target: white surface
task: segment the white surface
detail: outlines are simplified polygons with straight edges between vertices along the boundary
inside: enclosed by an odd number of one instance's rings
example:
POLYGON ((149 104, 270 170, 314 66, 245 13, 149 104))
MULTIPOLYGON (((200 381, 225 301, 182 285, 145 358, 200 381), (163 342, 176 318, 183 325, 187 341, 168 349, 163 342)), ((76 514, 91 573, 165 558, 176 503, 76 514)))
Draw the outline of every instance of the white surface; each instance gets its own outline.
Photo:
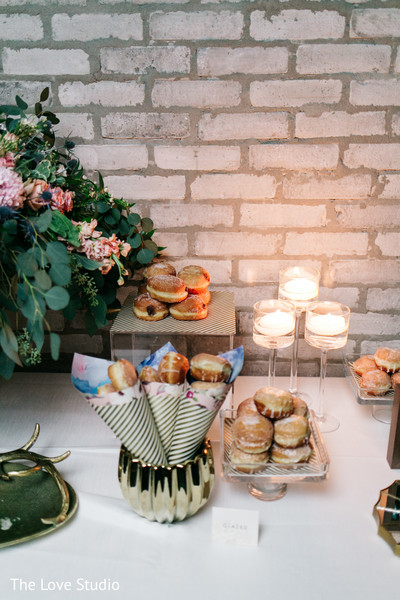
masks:
MULTIPOLYGON (((339 431, 324 435, 331 462, 329 479, 323 482, 292 484, 283 499, 270 503, 260 502, 249 495, 244 485, 224 483, 220 478, 219 443, 213 443, 216 465, 216 482, 210 501, 198 514, 186 521, 171 525, 152 523, 136 515, 122 498, 117 478, 118 444, 101 420, 75 392, 67 375, 19 374, 8 383, 0 384, 0 450, 16 448, 30 438, 35 421, 41 424, 41 433, 35 449, 49 455, 71 448, 73 454, 58 468, 78 494, 80 505, 76 518, 53 535, 2 550, 0 566, 0 596, 2 600, 50 598, 102 598, 122 600, 172 598, 177 600, 269 598, 311 600, 323 598, 327 600, 370 600, 380 597, 399 597, 400 560, 378 535, 372 511, 380 490, 400 476, 399 471, 390 470, 386 458, 389 426, 372 419, 370 407, 358 404, 345 378, 327 379, 327 407, 342 422, 339 431), (258 546, 245 548, 212 541, 212 506, 260 511, 260 536, 258 546), (78 577, 96 584, 104 580, 118 583, 119 591, 77 591, 78 577), (72 582, 72 590, 48 593, 40 589, 42 579, 44 587, 50 582, 72 582), (20 580, 34 582, 36 590, 22 592, 20 580), (18 580, 14 591, 11 578, 18 580)), ((239 377, 235 385, 235 405, 266 384, 263 378, 239 377)), ((299 388, 315 397, 318 379, 304 378, 299 380, 299 388)), ((216 440, 219 432, 215 422, 210 439, 216 440)), ((287 387, 287 380, 278 380, 277 385, 287 387)))

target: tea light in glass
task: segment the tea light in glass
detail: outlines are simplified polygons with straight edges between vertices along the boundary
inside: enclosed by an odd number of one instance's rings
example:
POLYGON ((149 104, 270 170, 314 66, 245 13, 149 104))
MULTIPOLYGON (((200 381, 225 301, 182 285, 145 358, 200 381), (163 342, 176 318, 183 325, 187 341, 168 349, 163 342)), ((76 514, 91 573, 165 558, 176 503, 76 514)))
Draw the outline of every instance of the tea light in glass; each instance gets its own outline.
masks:
POLYGON ((254 305, 253 322, 253 339, 256 344, 270 350, 269 356, 268 385, 273 386, 275 381, 276 361, 276 349, 289 347, 293 343, 296 324, 296 310, 294 305, 290 302, 272 299, 274 300, 263 300, 258 302, 254 305))

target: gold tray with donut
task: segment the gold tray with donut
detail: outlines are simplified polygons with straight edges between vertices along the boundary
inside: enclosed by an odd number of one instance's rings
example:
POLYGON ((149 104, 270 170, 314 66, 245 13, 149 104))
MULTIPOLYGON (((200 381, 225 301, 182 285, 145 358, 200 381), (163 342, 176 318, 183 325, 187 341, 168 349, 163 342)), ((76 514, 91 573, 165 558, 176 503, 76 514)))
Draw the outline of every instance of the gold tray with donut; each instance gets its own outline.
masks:
MULTIPOLYGON (((221 429, 222 478, 226 481, 247 483, 250 494, 261 500, 275 500, 281 498, 286 492, 287 485, 292 483, 321 481, 327 478, 330 462, 326 447, 312 410, 309 416, 311 455, 307 462, 301 462, 294 464, 280 464, 272 462, 257 465, 257 472, 247 473, 237 469, 230 459, 230 449, 233 441, 232 430, 232 425, 236 417, 236 409, 224 409, 220 411, 221 429)), ((241 465, 242 469, 247 465, 241 465)))
POLYGON ((387 393, 381 396, 375 396, 362 389, 359 384, 360 376, 355 371, 353 366, 354 362, 362 355, 356 354, 345 354, 343 360, 344 368, 346 376, 355 395, 359 404, 366 405, 378 405, 387 406, 393 404, 394 394, 394 390, 390 389, 387 393))

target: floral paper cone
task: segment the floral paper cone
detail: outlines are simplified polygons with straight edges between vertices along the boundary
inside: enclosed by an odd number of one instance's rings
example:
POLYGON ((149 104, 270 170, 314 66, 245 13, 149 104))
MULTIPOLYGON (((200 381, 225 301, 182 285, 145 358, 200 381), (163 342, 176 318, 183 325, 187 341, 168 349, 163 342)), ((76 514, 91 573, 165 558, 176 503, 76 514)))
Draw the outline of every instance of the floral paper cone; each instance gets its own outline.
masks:
POLYGON ((113 362, 101 359, 75 354, 73 362, 71 376, 73 384, 83 395, 92 407, 96 411, 112 430, 116 436, 130 452, 143 461, 157 465, 166 463, 166 457, 144 390, 139 382, 131 387, 119 392, 115 392, 105 395, 97 395, 97 388, 111 381, 108 376, 108 368, 113 362))

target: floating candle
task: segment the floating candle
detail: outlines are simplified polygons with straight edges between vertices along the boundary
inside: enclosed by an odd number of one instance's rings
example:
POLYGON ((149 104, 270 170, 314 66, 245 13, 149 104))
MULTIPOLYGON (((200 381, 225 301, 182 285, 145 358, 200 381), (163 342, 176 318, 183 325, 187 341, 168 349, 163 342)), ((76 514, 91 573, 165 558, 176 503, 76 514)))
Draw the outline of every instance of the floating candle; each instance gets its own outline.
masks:
POLYGON ((261 334, 271 337, 276 337, 288 335, 294 330, 295 324, 295 319, 291 314, 280 311, 277 311, 268 313, 256 320, 255 325, 256 330, 261 334))
POLYGON ((316 283, 310 279, 300 277, 288 280, 281 289, 281 295, 291 300, 311 300, 318 296, 318 287, 316 283))
POLYGON ((346 331, 347 327, 346 319, 342 316, 338 315, 327 314, 323 315, 311 315, 307 321, 306 326, 309 331, 317 335, 326 336, 333 336, 338 335, 346 331))

